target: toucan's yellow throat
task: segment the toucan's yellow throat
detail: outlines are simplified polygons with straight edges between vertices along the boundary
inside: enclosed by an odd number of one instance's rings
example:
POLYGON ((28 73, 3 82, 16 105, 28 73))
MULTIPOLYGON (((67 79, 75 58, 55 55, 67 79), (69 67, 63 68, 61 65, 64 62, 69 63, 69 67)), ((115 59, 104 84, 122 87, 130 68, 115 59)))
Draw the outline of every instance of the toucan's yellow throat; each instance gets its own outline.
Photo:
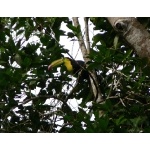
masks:
POLYGON ((73 71, 73 67, 71 63, 70 59, 66 58, 63 58, 64 65, 65 65, 68 71, 73 71))

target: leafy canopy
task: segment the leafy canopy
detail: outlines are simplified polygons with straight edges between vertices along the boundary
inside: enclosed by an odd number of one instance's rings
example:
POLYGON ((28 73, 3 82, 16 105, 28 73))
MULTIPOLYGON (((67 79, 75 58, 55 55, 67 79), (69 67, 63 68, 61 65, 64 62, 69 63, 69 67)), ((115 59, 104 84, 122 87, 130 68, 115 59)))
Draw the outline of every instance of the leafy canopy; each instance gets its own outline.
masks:
MULTIPOLYGON (((0 18, 0 123, 1 127, 0 132, 150 132, 150 113, 149 109, 150 95, 150 79, 149 66, 147 66, 147 61, 138 57, 133 50, 113 29, 105 18, 90 18, 90 23, 94 25, 93 31, 94 30, 99 32, 93 36, 91 43, 91 51, 89 55, 90 61, 87 70, 96 70, 100 89, 105 102, 101 104, 95 103, 89 82, 85 80, 74 88, 76 78, 74 78, 68 74, 63 66, 60 69, 54 68, 51 72, 47 70, 48 65, 53 61, 62 57, 68 54, 68 50, 63 47, 60 43, 60 37, 64 36, 72 41, 77 41, 80 29, 73 26, 72 20, 68 18, 58 18, 53 17, 49 18, 0 18), (69 33, 60 28, 63 22, 70 29, 69 33), (79 104, 75 109, 69 102, 74 101, 79 104), (99 110, 103 111, 103 115, 99 118, 99 110), (73 89, 71 93, 69 92, 73 89)), ((150 28, 149 18, 136 18, 148 29, 150 28)))

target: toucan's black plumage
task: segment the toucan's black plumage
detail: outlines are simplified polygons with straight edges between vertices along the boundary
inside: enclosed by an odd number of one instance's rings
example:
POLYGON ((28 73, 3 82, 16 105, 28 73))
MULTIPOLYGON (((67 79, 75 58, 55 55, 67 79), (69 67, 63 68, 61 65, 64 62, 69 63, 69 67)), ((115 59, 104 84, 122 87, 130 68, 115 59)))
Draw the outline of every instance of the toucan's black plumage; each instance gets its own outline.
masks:
POLYGON ((85 65, 84 61, 80 60, 74 60, 68 57, 65 57, 54 61, 48 66, 48 70, 49 70, 54 67, 58 66, 62 64, 66 67, 67 71, 72 72, 72 73, 74 76, 78 76, 80 79, 81 80, 86 79, 90 76, 89 75, 87 70, 85 70, 85 65))

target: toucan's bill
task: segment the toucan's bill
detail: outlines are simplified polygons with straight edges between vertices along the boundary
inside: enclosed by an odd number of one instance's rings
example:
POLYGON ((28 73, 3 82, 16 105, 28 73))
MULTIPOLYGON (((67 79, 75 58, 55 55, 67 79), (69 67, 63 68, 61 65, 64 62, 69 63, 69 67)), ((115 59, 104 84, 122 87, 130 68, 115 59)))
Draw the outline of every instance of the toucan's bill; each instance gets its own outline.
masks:
POLYGON ((51 63, 48 67, 48 70, 51 70, 52 68, 57 66, 63 64, 63 58, 56 60, 51 63))
POLYGON ((56 60, 51 63, 48 67, 48 70, 51 70, 52 68, 60 65, 63 64, 65 65, 68 71, 72 71, 73 69, 71 62, 69 58, 62 58, 57 60, 56 60))

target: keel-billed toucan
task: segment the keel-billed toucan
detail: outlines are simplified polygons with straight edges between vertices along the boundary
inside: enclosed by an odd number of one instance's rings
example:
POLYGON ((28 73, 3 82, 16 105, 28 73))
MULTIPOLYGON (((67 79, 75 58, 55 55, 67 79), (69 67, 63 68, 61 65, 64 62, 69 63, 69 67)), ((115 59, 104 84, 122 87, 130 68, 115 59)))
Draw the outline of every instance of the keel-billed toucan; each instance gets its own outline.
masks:
POLYGON ((80 78, 80 80, 86 79, 90 76, 89 75, 87 70, 85 70, 85 65, 84 61, 80 60, 74 60, 68 57, 65 57, 54 61, 48 66, 48 70, 50 70, 54 67, 61 65, 64 65, 66 67, 67 71, 71 72, 73 75, 80 78))

